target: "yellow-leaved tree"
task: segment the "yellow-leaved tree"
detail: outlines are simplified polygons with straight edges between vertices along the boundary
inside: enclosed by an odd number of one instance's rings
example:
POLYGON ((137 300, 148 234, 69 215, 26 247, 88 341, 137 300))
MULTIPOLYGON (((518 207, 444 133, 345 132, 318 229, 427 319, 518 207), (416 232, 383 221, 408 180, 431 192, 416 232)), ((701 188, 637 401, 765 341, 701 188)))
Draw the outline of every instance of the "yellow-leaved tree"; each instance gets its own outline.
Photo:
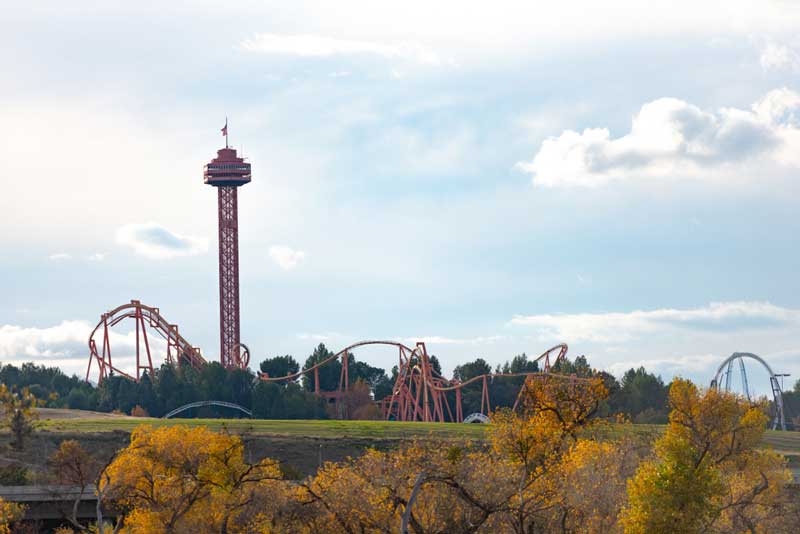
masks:
POLYGON ((11 525, 24 517, 25 508, 15 503, 8 502, 0 498, 0 534, 11 534, 11 525))
POLYGON ((26 438, 33 432, 33 421, 39 417, 34 410, 38 403, 37 399, 30 392, 27 387, 18 392, 11 391, 5 384, 0 384, 0 428, 6 427, 10 430, 12 437, 11 446, 17 450, 23 450, 26 438))
POLYGON ((202 427, 173 426, 154 429, 144 424, 132 432, 130 445, 121 451, 106 470, 105 477, 101 482, 101 490, 128 510, 122 532, 133 534, 221 533, 238 532, 262 513, 270 491, 269 485, 281 478, 277 462, 268 458, 254 465, 244 462, 244 445, 238 436, 214 432, 202 427))
POLYGON ((525 389, 522 414, 505 410, 494 413, 489 427, 490 443, 443 443, 429 440, 420 440, 390 452, 369 451, 359 458, 340 464, 327 463, 316 476, 303 484, 299 496, 304 502, 306 515, 296 515, 299 531, 341 533, 378 533, 397 532, 400 525, 417 534, 440 533, 612 532, 617 526, 617 517, 624 502, 626 478, 635 471, 636 462, 627 446, 618 442, 600 442, 593 432, 599 424, 594 417, 607 392, 601 380, 566 377, 540 377, 530 380, 525 389))
POLYGON ((774 452, 756 448, 763 436, 768 419, 763 405, 754 405, 732 394, 711 389, 703 391, 689 381, 676 378, 671 385, 669 396, 671 410, 669 424, 664 435, 655 443, 655 458, 642 464, 628 486, 629 502, 622 515, 625 532, 629 534, 660 532, 682 533, 713 532, 751 532, 784 531, 780 523, 787 520, 786 513, 790 498, 786 492, 786 485, 791 479, 783 458, 774 452))

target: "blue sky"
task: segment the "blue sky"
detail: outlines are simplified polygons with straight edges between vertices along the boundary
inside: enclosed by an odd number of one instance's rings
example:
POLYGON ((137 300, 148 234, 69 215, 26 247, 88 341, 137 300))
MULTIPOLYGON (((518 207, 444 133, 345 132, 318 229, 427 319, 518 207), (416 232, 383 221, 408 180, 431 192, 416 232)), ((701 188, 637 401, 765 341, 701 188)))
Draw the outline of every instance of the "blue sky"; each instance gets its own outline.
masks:
MULTIPOLYGON (((800 7, 791 2, 559 2, 558 7, 517 3, 198 2, 184 8, 151 2, 76 2, 7 7, 0 49, 3 140, 0 144, 3 228, 0 238, 0 361, 36 360, 79 372, 86 367, 86 334, 103 311, 134 298, 159 307, 209 359, 217 359, 216 192, 202 183, 201 167, 223 143, 219 130, 228 115, 232 142, 253 164, 253 182, 240 191, 242 337, 257 359, 287 352, 302 360, 320 340, 336 349, 361 339, 425 340, 447 369, 479 356, 496 365, 522 352, 536 354, 562 340, 593 364, 616 373, 640 364, 668 378, 678 374, 706 383, 724 357, 737 350, 761 354, 778 370, 800 378, 800 306, 797 250, 800 153, 800 40, 796 35, 800 7)), ((380 351, 356 355, 376 365, 393 366, 393 354, 380 351)))

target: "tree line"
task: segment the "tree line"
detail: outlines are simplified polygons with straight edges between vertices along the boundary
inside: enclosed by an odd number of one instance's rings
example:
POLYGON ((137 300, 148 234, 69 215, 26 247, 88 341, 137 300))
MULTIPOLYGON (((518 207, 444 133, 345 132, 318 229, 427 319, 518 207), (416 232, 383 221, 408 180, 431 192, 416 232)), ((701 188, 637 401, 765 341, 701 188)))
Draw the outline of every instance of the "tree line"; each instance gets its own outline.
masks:
MULTIPOLYGON (((274 419, 319 419, 342 416, 333 412, 325 401, 315 395, 313 372, 296 380, 277 382, 263 382, 250 370, 227 370, 215 361, 198 370, 186 365, 175 366, 164 364, 151 375, 145 373, 137 384, 121 376, 111 376, 97 386, 88 383, 74 375, 70 377, 57 368, 25 363, 18 367, 9 364, 0 366, 0 382, 15 392, 25 388, 46 407, 81 409, 161 417, 173 409, 195 401, 212 400, 232 402, 251 409, 257 418, 274 419)), ((601 379, 609 392, 600 409, 603 415, 623 413, 638 423, 663 423, 667 421, 669 384, 643 368, 629 369, 618 379, 609 373, 593 369, 583 355, 572 360, 566 359, 553 366, 553 372, 601 379)), ((372 406, 372 399, 382 399, 391 394, 398 372, 397 365, 389 373, 357 359, 355 353, 348 356, 348 370, 351 391, 345 401, 350 418, 376 418, 380 416, 372 406)), ((492 373, 523 373, 539 371, 537 364, 523 353, 494 368, 481 358, 455 366, 453 376, 463 382, 480 375, 492 373)), ((287 376, 311 367, 335 355, 320 343, 302 365, 290 355, 275 356, 260 362, 259 370, 271 377, 287 376)), ((490 379, 487 384, 492 409, 513 406, 525 377, 490 379)), ((322 391, 334 391, 338 388, 343 364, 339 358, 319 368, 320 387, 322 391)), ((462 389, 462 407, 465 415, 481 410, 482 381, 478 380, 462 389)), ((793 390, 784 393, 784 403, 789 417, 800 415, 800 380, 793 390)), ((232 416, 224 408, 206 407, 184 414, 201 417, 232 416)), ((435 355, 429 358, 436 373, 441 374, 441 366, 435 355)), ((448 400, 452 406, 456 395, 450 391, 448 400)))
MULTIPOLYGON (((381 534, 392 533, 527 534, 537 532, 631 534, 672 533, 732 534, 746 532, 796 532, 800 519, 800 503, 783 455, 760 446, 768 419, 765 402, 755 405, 734 394, 702 389, 685 380, 675 379, 668 390, 669 422, 664 431, 647 435, 599 416, 609 394, 602 377, 568 379, 551 377, 527 382, 518 411, 499 409, 486 429, 486 442, 420 440, 403 443, 391 451, 369 449, 362 456, 337 463, 327 462, 313 476, 294 478, 273 458, 252 459, 245 451, 242 436, 179 424, 155 428, 143 424, 132 432, 129 445, 109 458, 95 458, 75 441, 64 440, 48 462, 52 483, 70 487, 91 487, 99 502, 92 520, 77 518, 77 505, 66 510, 59 534, 86 532, 130 534, 248 533, 257 534, 381 534), (111 508, 118 512, 113 522, 102 515, 111 508)), ((0 501, 0 532, 26 532, 21 506, 0 501)))

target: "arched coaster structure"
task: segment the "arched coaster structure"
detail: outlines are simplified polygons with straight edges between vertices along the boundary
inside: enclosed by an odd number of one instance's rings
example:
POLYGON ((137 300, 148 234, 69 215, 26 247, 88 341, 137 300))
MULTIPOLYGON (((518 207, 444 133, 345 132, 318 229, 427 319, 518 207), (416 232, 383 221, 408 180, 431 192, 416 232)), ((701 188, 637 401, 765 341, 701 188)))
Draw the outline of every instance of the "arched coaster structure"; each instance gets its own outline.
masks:
POLYGON ((354 349, 367 346, 385 346, 397 348, 401 363, 411 361, 412 355, 416 353, 416 349, 412 349, 399 342, 384 340, 367 340, 355 343, 343 349, 326 359, 317 363, 313 366, 285 376, 277 377, 271 377, 267 374, 259 371, 258 375, 261 380, 268 382, 274 382, 293 381, 305 375, 310 375, 313 380, 315 394, 326 399, 330 403, 334 404, 337 415, 342 418, 348 416, 345 412, 346 408, 343 399, 349 390, 349 370, 348 359, 354 349), (338 386, 335 391, 323 391, 320 386, 319 369, 324 366, 340 359, 342 364, 338 386))
POLYGON ((764 359, 754 354, 750 353, 737 352, 725 359, 719 367, 714 378, 711 383, 710 387, 714 389, 727 391, 731 391, 731 378, 733 374, 733 365, 736 360, 738 364, 745 396, 751 401, 748 382, 743 359, 747 358, 755 360, 765 368, 769 376, 770 382, 775 408, 775 414, 772 425, 773 430, 780 428, 785 431, 786 429, 782 392, 780 384, 771 368, 764 359))
POLYGON ((491 408, 488 385, 490 380, 515 377, 542 376, 557 376, 550 374, 551 366, 564 359, 568 349, 567 344, 560 344, 547 350, 535 360, 543 366, 543 373, 493 373, 477 376, 463 382, 443 377, 436 372, 430 362, 425 343, 419 341, 413 349, 396 341, 362 341, 349 346, 315 365, 286 376, 274 377, 259 372, 259 379, 269 382, 293 381, 304 375, 313 375, 314 390, 316 394, 335 404, 337 416, 347 417, 342 400, 349 390, 348 359, 353 350, 359 347, 378 345, 394 347, 398 350, 398 374, 391 396, 376 401, 386 420, 434 422, 464 422, 461 389, 470 384, 481 381, 482 387, 480 414, 488 415, 491 408), (320 387, 319 368, 339 359, 343 362, 339 382, 336 391, 322 391, 320 387), (454 392, 455 397, 452 409, 447 397, 447 392, 454 392))
POLYGON ((168 419, 173 417, 178 414, 190 409, 195 408, 209 406, 219 406, 238 410, 244 413, 250 417, 252 417, 252 412, 246 408, 237 404, 229 402, 212 400, 210 401, 200 401, 187 404, 179 407, 171 411, 162 417, 168 419))
POLYGON ((483 424, 490 423, 490 418, 482 413, 473 413, 464 418, 463 423, 481 423, 483 424))
POLYGON ((172 364, 183 361, 196 368, 200 368, 206 363, 197 347, 192 346, 180 333, 177 325, 169 323, 160 313, 159 309, 145 305, 134 299, 128 304, 122 305, 102 315, 100 320, 89 336, 89 361, 85 380, 89 381, 93 363, 96 362, 98 370, 98 384, 112 373, 138 381, 144 371, 153 376, 153 354, 148 329, 166 341, 166 350, 165 361, 172 364), (132 319, 135 324, 135 357, 136 363, 135 376, 127 373, 113 364, 112 355, 111 330, 127 319, 132 319))

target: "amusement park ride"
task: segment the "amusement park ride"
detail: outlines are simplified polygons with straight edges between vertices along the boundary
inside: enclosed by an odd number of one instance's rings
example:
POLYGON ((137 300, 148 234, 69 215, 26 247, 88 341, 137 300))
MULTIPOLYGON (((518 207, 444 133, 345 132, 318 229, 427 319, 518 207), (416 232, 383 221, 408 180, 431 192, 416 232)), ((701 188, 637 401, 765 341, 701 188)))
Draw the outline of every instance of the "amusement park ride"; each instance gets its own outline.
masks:
MULTIPOLYGON (((535 360, 542 372, 530 373, 490 373, 474 377, 466 381, 445 378, 434 370, 424 342, 418 342, 413 348, 396 341, 362 341, 351 345, 310 367, 286 376, 274 377, 259 373, 259 379, 268 382, 294 381, 306 374, 312 380, 315 394, 326 399, 340 417, 347 417, 344 401, 350 387, 348 361, 357 347, 380 346, 396 349, 398 354, 397 378, 391 394, 383 399, 375 399, 385 420, 436 422, 457 422, 486 421, 492 407, 489 395, 489 381, 517 377, 554 377, 562 379, 575 378, 551 373, 551 367, 566 357, 567 344, 558 344, 543 353, 535 360), (462 388, 474 383, 481 383, 481 412, 464 417, 462 407, 462 388), (324 392, 320 386, 319 369, 341 360, 341 372, 337 390, 324 392)), ((161 314, 159 308, 147 306, 135 299, 102 315, 89 338, 89 362, 85 380, 91 380, 93 364, 97 369, 96 379, 98 383, 114 374, 138 381, 145 372, 153 376, 155 352, 164 352, 163 361, 169 364, 186 364, 198 369, 207 364, 199 348, 192 345, 179 332, 178 325, 168 322, 161 314), (135 322, 135 371, 131 374, 112 362, 112 329, 127 319, 135 322)), ((218 194, 220 324, 220 363, 226 368, 248 368, 250 351, 240 340, 238 255, 238 187, 250 182, 252 168, 227 145, 227 120, 222 132, 226 139, 226 145, 204 169, 204 182, 217 188, 218 194)), ((786 429, 781 392, 776 376, 764 360, 751 353, 735 353, 722 363, 710 387, 730 391, 734 360, 738 362, 745 394, 750 398, 743 358, 755 359, 765 367, 769 374, 775 406, 774 428, 786 429)))
MULTIPOLYGON (((462 388, 474 383, 481 383, 481 414, 487 416, 492 408, 489 393, 489 383, 494 380, 514 377, 545 376, 566 377, 550 373, 551 367, 566 357, 568 348, 566 344, 559 344, 547 350, 535 359, 542 372, 532 373, 493 373, 480 375, 465 381, 444 378, 433 368, 425 343, 419 342, 412 348, 397 341, 362 341, 348 346, 332 356, 298 372, 275 378, 259 372, 259 379, 268 382, 294 381, 305 375, 310 377, 316 394, 332 405, 336 414, 346 417, 344 400, 351 386, 348 361, 355 349, 372 346, 390 347, 398 351, 398 374, 391 396, 375 400, 386 420, 437 422, 463 422, 465 418, 462 407, 462 388), (341 361, 341 371, 337 389, 333 391, 321 390, 319 369, 337 361, 341 361)), ((89 337, 90 358, 87 373, 87 381, 96 366, 98 382, 114 374, 138 381, 144 372, 153 375, 156 352, 165 350, 164 362, 171 364, 183 363, 199 369, 207 363, 200 351, 180 335, 178 326, 170 323, 161 315, 159 310, 135 300, 104 313, 89 337), (135 323, 135 354, 136 370, 134 374, 126 372, 112 361, 112 329, 127 319, 135 323)), ((249 360, 249 351, 242 343, 234 348, 243 354, 242 360, 249 360)), ((481 420, 478 414, 472 414, 472 418, 481 420)))

